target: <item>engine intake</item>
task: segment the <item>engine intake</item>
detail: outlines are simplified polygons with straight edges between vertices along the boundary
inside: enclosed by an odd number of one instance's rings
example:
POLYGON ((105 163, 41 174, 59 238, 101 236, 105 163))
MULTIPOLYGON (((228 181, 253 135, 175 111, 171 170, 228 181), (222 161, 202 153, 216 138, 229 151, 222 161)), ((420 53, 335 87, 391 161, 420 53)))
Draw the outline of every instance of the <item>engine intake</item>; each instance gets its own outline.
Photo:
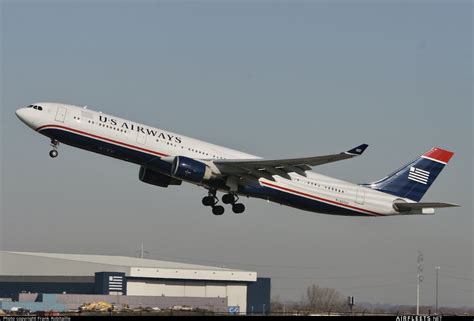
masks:
POLYGON ((182 181, 178 179, 169 176, 143 166, 141 166, 140 169, 139 173, 139 177, 140 181, 153 185, 163 187, 167 187, 170 185, 181 185, 182 181))
POLYGON ((199 183, 205 180, 208 180, 212 178, 212 170, 205 164, 201 162, 187 157, 181 156, 176 156, 173 161, 172 169, 171 172, 172 176, 184 180, 199 183))

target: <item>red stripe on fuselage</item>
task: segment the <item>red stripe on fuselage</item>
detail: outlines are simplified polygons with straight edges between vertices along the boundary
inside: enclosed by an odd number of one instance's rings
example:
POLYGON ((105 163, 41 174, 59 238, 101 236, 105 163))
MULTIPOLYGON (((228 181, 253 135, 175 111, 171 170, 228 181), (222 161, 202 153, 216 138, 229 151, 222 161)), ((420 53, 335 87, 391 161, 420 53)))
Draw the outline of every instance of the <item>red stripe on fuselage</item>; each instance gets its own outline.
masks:
POLYGON ((324 202, 328 202, 336 205, 340 207, 346 207, 357 211, 361 211, 365 213, 377 216, 385 216, 382 214, 371 211, 348 205, 316 196, 302 192, 284 187, 266 182, 265 181, 261 181, 262 184, 279 189, 290 192, 300 194, 300 195, 308 197, 319 200, 324 202))
MULTIPOLYGON (((122 145, 131 148, 140 150, 149 153, 160 156, 169 156, 169 155, 140 147, 111 139, 79 130, 64 126, 60 125, 45 125, 37 128, 36 131, 40 131, 47 128, 57 128, 74 132, 84 135, 103 140, 116 144, 122 145)), ((288 188, 262 181, 261 183, 265 185, 286 191, 291 192, 315 199, 334 204, 344 208, 349 208, 353 209, 357 211, 361 211, 369 214, 379 216, 383 216, 383 214, 378 213, 359 208, 353 206, 347 205, 333 201, 302 192, 294 190, 288 188)))
POLYGON ((160 156, 169 156, 169 155, 151 150, 143 148, 133 145, 125 143, 104 137, 93 134, 79 130, 64 126, 58 125, 44 125, 36 129, 36 131, 41 131, 42 129, 51 128, 56 128, 63 129, 71 131, 78 133, 82 135, 86 135, 91 137, 103 140, 117 144, 127 147, 140 150, 149 153, 160 156))

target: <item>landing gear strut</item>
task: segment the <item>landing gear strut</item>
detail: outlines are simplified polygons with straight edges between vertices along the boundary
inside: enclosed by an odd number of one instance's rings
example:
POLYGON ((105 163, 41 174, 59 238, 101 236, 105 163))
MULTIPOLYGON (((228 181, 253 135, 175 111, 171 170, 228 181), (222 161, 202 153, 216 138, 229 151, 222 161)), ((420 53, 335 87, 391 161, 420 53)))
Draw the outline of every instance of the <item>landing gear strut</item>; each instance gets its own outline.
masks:
POLYGON ((51 139, 51 143, 50 146, 54 149, 50 150, 49 155, 52 158, 56 158, 58 155, 58 150, 57 150, 59 145, 59 141, 55 139, 51 139))

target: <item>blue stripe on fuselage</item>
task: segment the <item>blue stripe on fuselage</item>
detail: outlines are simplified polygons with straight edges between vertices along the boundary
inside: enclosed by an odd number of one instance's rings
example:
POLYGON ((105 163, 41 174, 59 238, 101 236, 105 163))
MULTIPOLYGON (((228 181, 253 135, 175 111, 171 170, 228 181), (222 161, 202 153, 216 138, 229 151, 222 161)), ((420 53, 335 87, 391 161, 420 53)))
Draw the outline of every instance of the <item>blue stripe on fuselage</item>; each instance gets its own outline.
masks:
MULTIPOLYGON (((46 136, 55 139, 63 143, 93 152, 141 165, 149 167, 164 173, 170 173, 171 169, 171 165, 167 162, 162 161, 160 157, 136 150, 69 131, 56 128, 46 128, 39 131, 46 136)), ((367 214, 308 198, 257 184, 245 185, 239 189, 239 193, 249 196, 266 200, 307 211, 337 215, 352 216, 374 216, 367 214)))
POLYGON ((167 162, 162 161, 160 157, 147 153, 104 141, 65 130, 54 128, 47 128, 40 131, 43 134, 48 137, 56 139, 61 142, 69 145, 97 153, 137 164, 146 166, 164 173, 171 173, 171 164, 167 162))
POLYGON ((311 199, 301 196, 257 184, 244 185, 239 192, 253 197, 267 200, 284 205, 307 211, 336 215, 349 216, 376 216, 369 214, 363 213, 349 209, 326 203, 313 199, 311 199))

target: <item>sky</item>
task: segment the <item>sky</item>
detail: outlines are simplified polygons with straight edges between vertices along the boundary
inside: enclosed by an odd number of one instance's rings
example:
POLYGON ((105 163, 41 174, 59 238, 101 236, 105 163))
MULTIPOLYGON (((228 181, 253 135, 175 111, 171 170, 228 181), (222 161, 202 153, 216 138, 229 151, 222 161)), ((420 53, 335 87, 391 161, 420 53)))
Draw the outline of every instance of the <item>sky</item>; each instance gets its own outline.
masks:
POLYGON ((424 280, 421 286, 421 304, 435 305, 435 266, 439 266, 440 306, 474 306, 472 53, 472 2, 468 1, 121 1, 1 1, 1 6, 1 119, 0 250, 76 253, 136 256, 142 241, 150 258, 244 269, 272 278, 272 296, 284 300, 299 300, 311 283, 336 289, 344 296, 352 295, 356 302, 416 304, 417 251, 422 251, 424 280), (58 159, 49 159, 49 139, 33 132, 15 117, 14 110, 40 100, 75 104, 267 158, 314 156, 343 151, 365 142, 371 145, 362 157, 313 168, 317 172, 358 183, 375 181, 435 146, 452 150, 455 155, 422 200, 458 203, 460 208, 442 209, 429 216, 400 216, 385 218, 343 217, 306 212, 254 199, 245 199, 246 213, 238 216, 228 211, 218 218, 200 204, 206 190, 189 184, 162 189, 138 181, 139 166, 62 145, 58 159))

